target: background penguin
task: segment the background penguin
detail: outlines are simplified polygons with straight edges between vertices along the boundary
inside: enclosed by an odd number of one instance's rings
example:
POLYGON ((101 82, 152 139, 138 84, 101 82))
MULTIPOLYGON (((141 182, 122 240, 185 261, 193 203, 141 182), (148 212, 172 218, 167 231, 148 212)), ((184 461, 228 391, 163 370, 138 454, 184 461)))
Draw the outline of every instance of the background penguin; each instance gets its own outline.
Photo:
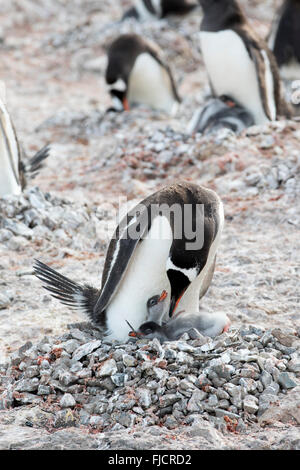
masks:
POLYGON ((0 98, 0 197, 7 195, 19 195, 26 185, 26 181, 35 177, 38 172, 43 166, 43 162, 49 155, 50 147, 46 146, 35 154, 26 164, 25 162, 26 156, 20 145, 10 116, 3 101, 0 98))
POLYGON ((123 16, 122 20, 132 17, 137 19, 140 21, 145 21, 150 20, 156 18, 163 18, 171 14, 179 15, 183 15, 187 14, 197 7, 197 3, 187 0, 137 0, 134 7, 130 8, 123 16))
POLYGON ((280 71, 282 77, 286 79, 300 79, 300 0, 285 0, 281 8, 277 13, 272 25, 271 32, 268 39, 268 43, 276 58, 280 71))
POLYGON ((223 128, 227 128, 238 134, 240 133, 246 128, 254 124, 254 120, 251 114, 228 97, 222 96, 219 98, 213 98, 201 109, 195 112, 187 128, 187 134, 201 133, 205 133, 209 134, 217 131, 223 128))
POLYGON ((203 58, 214 96, 227 95, 251 113, 256 124, 263 124, 269 121, 275 121, 280 114, 290 115, 290 111, 287 106, 282 100, 280 78, 275 58, 263 40, 259 39, 249 25, 239 5, 236 0, 198 0, 204 12, 200 30, 200 41, 203 58))
POLYGON ((142 324, 137 331, 131 331, 128 336, 148 338, 149 339, 158 338, 160 342, 177 340, 181 337, 183 333, 187 332, 193 328, 197 329, 202 334, 206 336, 214 337, 219 335, 223 332, 228 330, 230 325, 230 321, 226 314, 221 313, 209 314, 203 314, 199 312, 190 313, 186 312, 180 312, 175 316, 165 323, 161 325, 151 319, 162 317, 165 309, 166 297, 163 290, 163 294, 154 296, 147 301, 148 316, 151 320, 142 324))
POLYGON ((135 104, 142 104, 171 114, 175 114, 180 100, 170 69, 164 62, 161 56, 162 54, 157 45, 134 34, 125 34, 117 38, 111 45, 108 51, 108 63, 106 73, 106 81, 109 86, 111 96, 112 96, 116 110, 128 109, 135 104))
POLYGON ((103 333, 114 339, 127 340, 129 331, 126 321, 130 322, 136 329, 147 320, 147 310, 146 303, 148 299, 163 289, 168 293, 168 306, 166 317, 173 314, 177 308, 192 311, 198 311, 199 300, 207 291, 213 275, 217 250, 223 228, 224 216, 222 203, 216 193, 211 190, 186 182, 168 186, 149 196, 127 213, 118 226, 110 242, 106 256, 102 278, 102 285, 100 290, 87 285, 80 285, 61 275, 51 268, 38 261, 34 265, 35 275, 46 284, 45 288, 64 304, 81 310, 103 329, 103 333), (199 244, 194 245, 200 235, 204 235, 199 244))

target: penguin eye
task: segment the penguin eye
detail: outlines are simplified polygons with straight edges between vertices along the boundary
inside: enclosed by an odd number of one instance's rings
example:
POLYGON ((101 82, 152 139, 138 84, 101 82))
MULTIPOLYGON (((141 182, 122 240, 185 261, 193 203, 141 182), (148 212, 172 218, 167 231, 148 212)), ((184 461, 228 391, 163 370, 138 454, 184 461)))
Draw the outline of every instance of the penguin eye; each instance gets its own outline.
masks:
POLYGON ((151 300, 150 301, 150 306, 152 306, 156 305, 156 301, 157 300, 153 299, 151 300))
POLYGON ((145 335, 150 334, 152 333, 152 329, 151 328, 147 328, 144 333, 145 335))

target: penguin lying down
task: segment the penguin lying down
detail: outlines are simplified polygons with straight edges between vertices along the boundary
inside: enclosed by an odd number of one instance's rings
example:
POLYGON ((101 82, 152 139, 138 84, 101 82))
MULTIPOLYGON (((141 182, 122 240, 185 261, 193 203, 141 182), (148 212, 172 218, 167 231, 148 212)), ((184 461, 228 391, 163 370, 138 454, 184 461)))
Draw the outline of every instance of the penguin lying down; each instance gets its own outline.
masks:
POLYGON ((254 118, 247 110, 238 104, 231 98, 224 95, 216 98, 211 99, 202 109, 196 111, 188 125, 187 130, 187 134, 202 133, 210 134, 224 128, 228 128, 238 135, 246 128, 254 125, 254 118))
MULTIPOLYGON (((196 329, 205 336, 215 337, 228 330, 230 326, 230 320, 224 313, 208 314, 202 314, 198 312, 190 313, 182 311, 177 314, 167 322, 160 325, 154 321, 149 321, 142 324, 137 331, 133 330, 129 333, 129 336, 149 339, 158 338, 161 343, 168 341, 173 341, 178 339, 186 332, 192 329, 196 329)), ((166 304, 167 292, 163 291, 161 295, 157 295, 150 298, 147 302, 147 306, 148 316, 151 318, 161 318, 163 313, 166 309, 165 304, 166 304)))

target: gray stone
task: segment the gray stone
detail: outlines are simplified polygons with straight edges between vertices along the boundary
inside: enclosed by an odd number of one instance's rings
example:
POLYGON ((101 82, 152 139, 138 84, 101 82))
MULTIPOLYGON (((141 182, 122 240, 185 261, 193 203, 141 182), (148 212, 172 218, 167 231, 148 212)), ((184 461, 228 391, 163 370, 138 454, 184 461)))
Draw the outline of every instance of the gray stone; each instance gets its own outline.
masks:
POLYGON ((38 378, 35 377, 31 379, 22 379, 16 382, 15 389, 16 391, 23 392, 29 392, 36 391, 38 388, 39 382, 38 378))
POLYGON ((255 396, 251 395, 246 395, 243 401, 243 407, 244 411, 250 413, 250 414, 254 414, 257 413, 259 407, 258 406, 258 400, 255 396))
POLYGON ((260 381, 261 381, 265 389, 268 385, 270 385, 273 379, 271 374, 265 370, 264 369, 261 373, 260 377, 260 381))
POLYGON ((136 391, 136 396, 138 399, 140 405, 144 408, 148 408, 151 404, 152 403, 151 392, 146 388, 138 388, 136 391))
POLYGON ((69 393, 65 393, 60 400, 60 406, 63 408, 67 408, 74 407, 76 403, 76 402, 73 396, 69 393))
POLYGON ((94 340, 92 341, 84 344, 75 350, 72 357, 73 357, 73 359, 78 361, 92 352, 96 349, 100 347, 101 343, 101 341, 99 340, 94 340))
POLYGON ((39 385, 37 393, 39 395, 49 395, 51 392, 51 387, 49 386, 43 385, 39 385))
POLYGON ((194 391, 187 405, 187 410, 192 413, 195 412, 201 411, 203 407, 203 403, 202 403, 207 397, 207 393, 201 390, 197 390, 195 391, 194 391))
POLYGON ((132 356, 128 354, 123 354, 122 357, 123 362, 126 367, 134 367, 137 363, 136 359, 132 356))
POLYGON ((110 376, 116 374, 118 370, 116 362, 114 359, 109 359, 102 364, 101 368, 97 370, 96 377, 103 377, 110 376))
POLYGON ((134 413, 128 412, 120 412, 122 413, 117 413, 115 416, 115 420, 120 424, 125 427, 128 428, 132 427, 135 423, 136 419, 136 415, 134 413))
POLYGON ((293 380, 288 372, 282 372, 279 374, 278 381, 278 382, 283 389, 291 389, 297 386, 298 384, 293 380))

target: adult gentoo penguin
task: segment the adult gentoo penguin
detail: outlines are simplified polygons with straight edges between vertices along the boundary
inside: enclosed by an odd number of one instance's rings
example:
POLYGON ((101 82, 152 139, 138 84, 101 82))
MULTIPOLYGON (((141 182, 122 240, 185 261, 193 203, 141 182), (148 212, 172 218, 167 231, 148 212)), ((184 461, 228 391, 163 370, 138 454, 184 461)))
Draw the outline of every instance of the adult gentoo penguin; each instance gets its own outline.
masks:
MULTIPOLYGON (((156 337, 161 341, 159 342, 178 340, 182 334, 194 328, 198 330, 203 335, 211 337, 215 337, 228 330, 231 322, 225 313, 217 313, 205 314, 198 311, 193 313, 183 312, 179 312, 167 322, 161 325, 153 320, 142 324, 137 331, 130 331, 129 336, 152 339, 156 337)), ((151 318, 161 318, 165 309, 166 299, 165 291, 163 291, 161 295, 154 296, 147 301, 148 316, 151 318)))
POLYGON ((198 311, 199 298, 204 295, 210 284, 213 275, 217 250, 220 240, 224 219, 222 202, 214 191, 188 182, 183 182, 165 187, 149 196, 127 213, 118 226, 110 242, 106 256, 102 278, 102 284, 99 290, 87 285, 80 285, 61 275, 37 260, 34 267, 36 276, 43 281, 52 295, 73 308, 81 309, 97 324, 103 328, 103 333, 115 339, 122 340, 128 339, 129 328, 126 320, 136 329, 147 320, 151 321, 147 311, 147 300, 163 290, 168 294, 168 309, 166 316, 173 314, 177 308, 189 311, 198 311))
POLYGON ((183 15, 187 14, 197 7, 197 3, 187 0, 136 0, 135 6, 131 8, 124 14, 122 19, 130 18, 132 17, 137 19, 140 21, 144 21, 151 20, 157 18, 163 18, 169 15, 175 14, 176 15, 183 15))
POLYGON ((25 154, 20 145, 11 118, 4 103, 0 98, 0 197, 7 195, 16 195, 20 194, 26 185, 27 178, 33 178, 43 165, 43 161, 48 157, 50 149, 49 146, 46 146, 38 152, 25 164, 25 154))
POLYGON ((254 120, 252 116, 248 111, 237 104, 230 97, 222 96, 219 98, 213 98, 202 108, 196 111, 193 116, 187 127, 187 134, 202 133, 210 134, 224 128, 230 129, 232 131, 237 134, 241 133, 246 128, 254 124, 254 120))
POLYGON ((106 81, 109 87, 110 92, 117 110, 127 109, 136 104, 142 104, 171 114, 175 114, 180 100, 171 71, 162 58, 162 53, 156 44, 135 34, 126 34, 118 37, 110 46, 108 52, 108 63, 106 71, 106 81))
POLYGON ((250 112, 256 124, 260 124, 276 120, 279 114, 290 114, 282 99, 280 78, 275 58, 265 42, 258 37, 249 25, 237 1, 233 0, 199 0, 203 9, 204 15, 200 29, 200 42, 203 58, 214 96, 228 95, 238 104, 250 112))
POLYGON ((288 80, 300 79, 300 0, 285 0, 277 13, 272 25, 271 31, 268 39, 268 43, 276 58, 280 71, 282 77, 288 80))

